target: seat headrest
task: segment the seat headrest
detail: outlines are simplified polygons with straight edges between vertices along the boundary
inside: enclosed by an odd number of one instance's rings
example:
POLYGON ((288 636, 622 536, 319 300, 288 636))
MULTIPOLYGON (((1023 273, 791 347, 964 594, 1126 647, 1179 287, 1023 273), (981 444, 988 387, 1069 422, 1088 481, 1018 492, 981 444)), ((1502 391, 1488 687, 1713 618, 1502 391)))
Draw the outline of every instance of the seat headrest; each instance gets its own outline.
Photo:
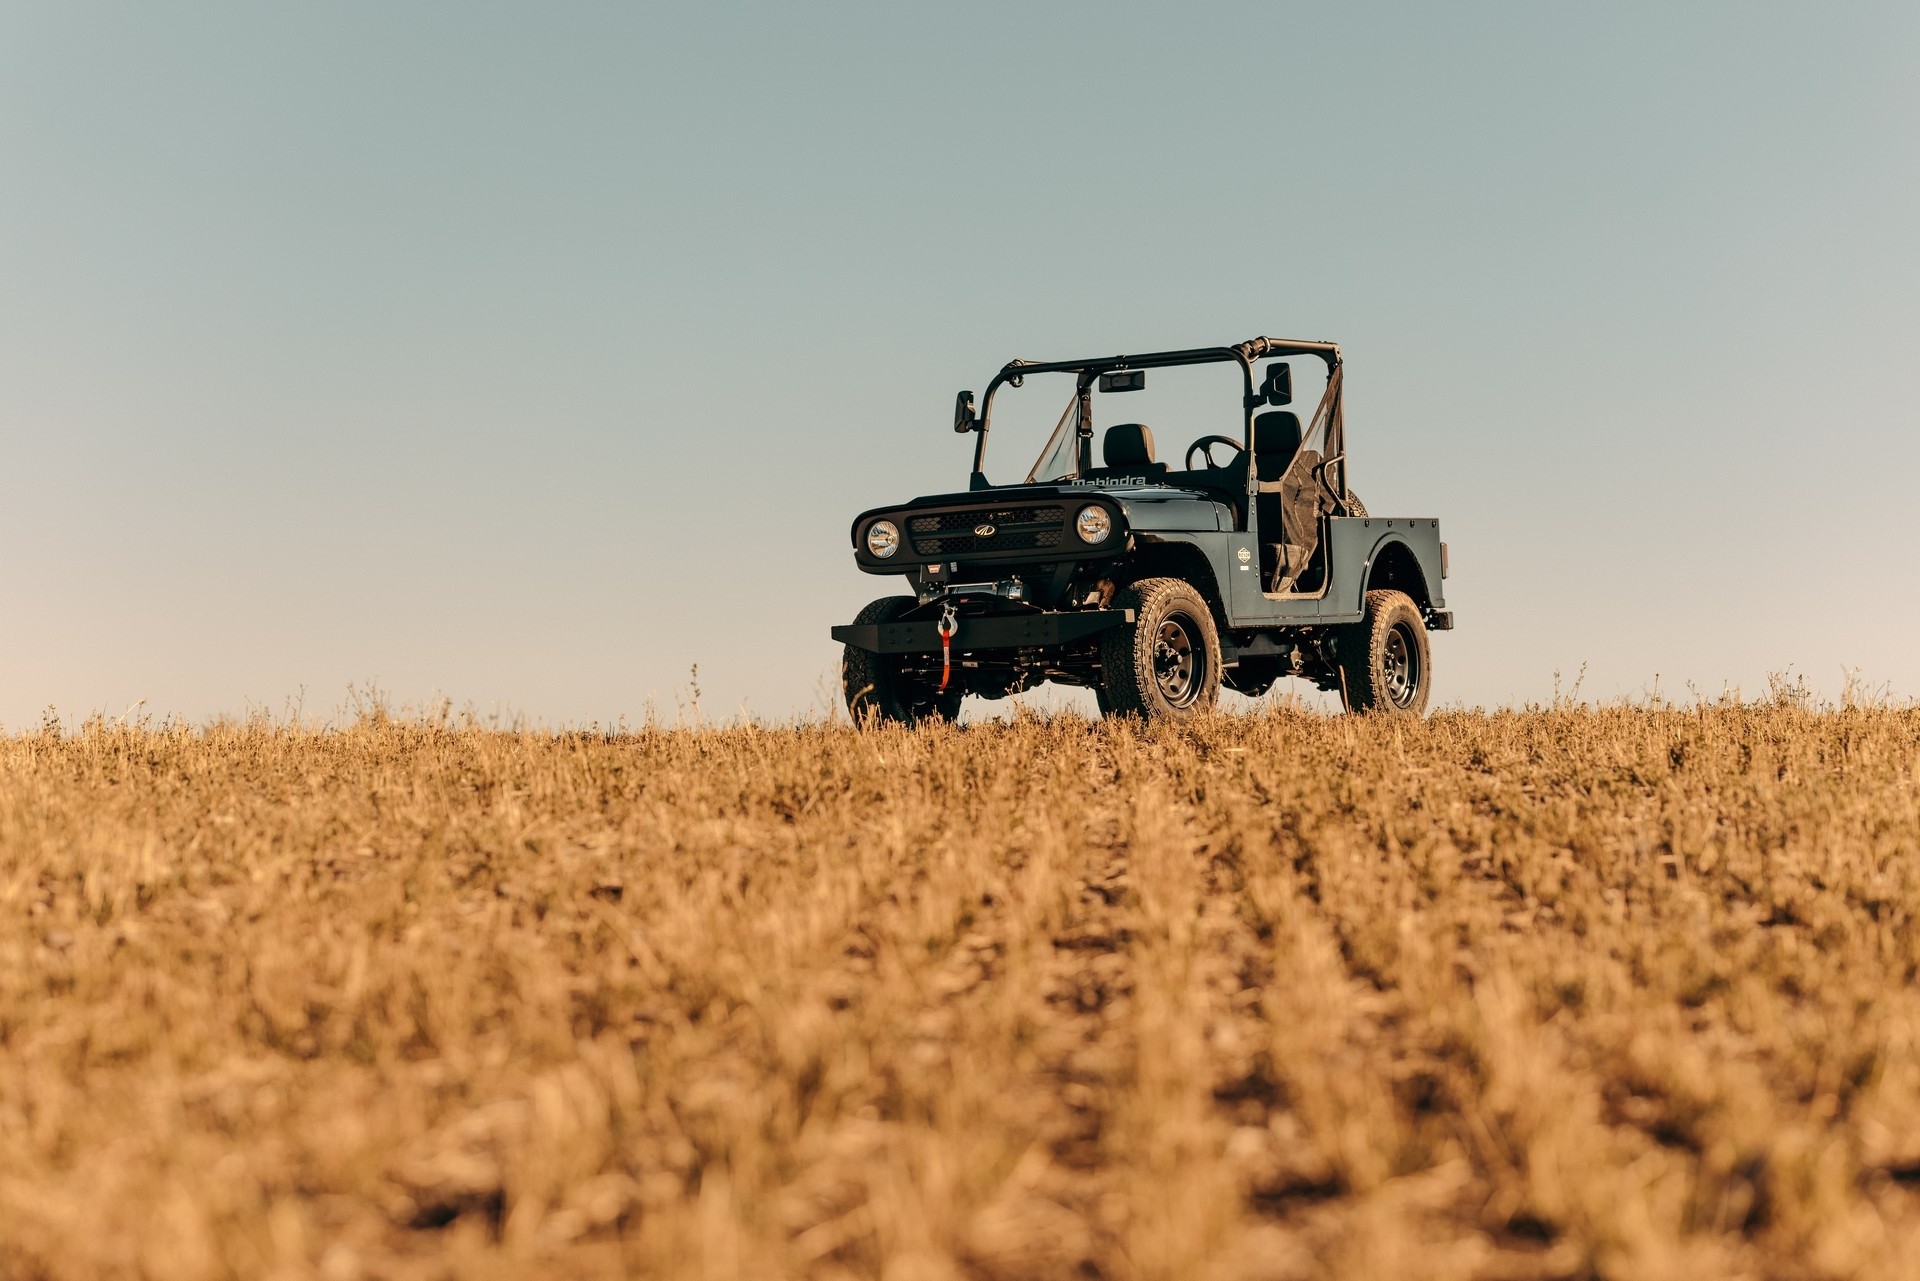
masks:
POLYGON ((1110 468, 1145 466, 1154 463, 1154 443, 1150 428, 1143 424, 1117 424, 1107 429, 1103 439, 1103 457, 1105 465, 1110 468))
POLYGON ((1254 453, 1260 457, 1282 456, 1291 457, 1301 446, 1303 431, 1297 414, 1288 410, 1278 410, 1260 414, 1254 419, 1253 434, 1254 453))

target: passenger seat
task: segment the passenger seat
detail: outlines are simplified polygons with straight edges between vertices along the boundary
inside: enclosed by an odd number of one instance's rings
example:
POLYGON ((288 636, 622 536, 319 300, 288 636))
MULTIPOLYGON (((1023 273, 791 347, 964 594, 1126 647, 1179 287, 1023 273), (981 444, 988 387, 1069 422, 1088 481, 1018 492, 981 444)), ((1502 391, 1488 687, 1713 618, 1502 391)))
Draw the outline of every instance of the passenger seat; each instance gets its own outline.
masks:
POLYGON ((1165 477, 1168 469, 1165 463, 1155 461, 1153 436, 1150 428, 1144 424, 1116 424, 1106 430, 1102 441, 1103 471, 1119 475, 1140 475, 1157 480, 1165 477))
POLYGON ((1311 565, 1319 544, 1321 505, 1314 470, 1322 461, 1317 451, 1301 449, 1303 433, 1298 415, 1289 410, 1264 412, 1254 419, 1254 463, 1258 485, 1257 508, 1259 535, 1263 545, 1263 573, 1269 593, 1293 592, 1311 565))

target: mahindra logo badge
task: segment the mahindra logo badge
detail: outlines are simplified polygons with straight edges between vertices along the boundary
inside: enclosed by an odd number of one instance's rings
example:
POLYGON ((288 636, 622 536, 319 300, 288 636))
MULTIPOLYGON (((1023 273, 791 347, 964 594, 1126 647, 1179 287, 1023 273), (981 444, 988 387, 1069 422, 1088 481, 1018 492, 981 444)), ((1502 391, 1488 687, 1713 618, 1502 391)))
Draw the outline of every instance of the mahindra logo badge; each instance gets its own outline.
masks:
POLYGON ((980 524, 975 527, 973 532, 976 537, 985 538, 993 536, 996 532, 996 527, 991 524, 980 524))

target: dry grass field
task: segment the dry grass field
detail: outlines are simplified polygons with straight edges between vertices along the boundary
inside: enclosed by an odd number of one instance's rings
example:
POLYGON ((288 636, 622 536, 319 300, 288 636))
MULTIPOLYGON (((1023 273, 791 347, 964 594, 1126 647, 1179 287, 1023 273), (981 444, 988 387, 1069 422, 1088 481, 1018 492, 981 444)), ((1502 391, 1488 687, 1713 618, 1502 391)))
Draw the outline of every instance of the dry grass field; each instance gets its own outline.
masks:
POLYGON ((646 730, 619 736, 517 733, 374 716, 330 733, 268 725, 51 731, 0 740, 0 1278, 316 1277, 1479 1278, 1904 1277, 1920 1272, 1920 712, 1776 705, 1440 714, 1417 724, 1280 711, 1177 731, 1059 719, 858 734, 844 727, 646 730))

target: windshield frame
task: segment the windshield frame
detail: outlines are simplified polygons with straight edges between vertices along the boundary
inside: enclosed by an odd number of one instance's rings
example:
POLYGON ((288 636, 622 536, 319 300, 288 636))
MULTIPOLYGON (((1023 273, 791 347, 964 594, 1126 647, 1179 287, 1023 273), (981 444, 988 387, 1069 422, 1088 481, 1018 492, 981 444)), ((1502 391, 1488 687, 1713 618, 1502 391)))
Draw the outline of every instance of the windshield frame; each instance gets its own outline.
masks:
MULTIPOLYGON (((1086 398, 1093 379, 1102 372, 1230 362, 1240 364, 1243 381, 1243 418, 1241 439, 1244 448, 1251 449, 1253 417, 1263 401, 1255 394, 1254 363, 1270 357, 1311 356, 1326 362, 1329 378, 1342 361, 1337 343, 1258 337, 1230 347, 1214 347, 1058 362, 1010 361, 992 378, 983 395, 980 413, 973 430, 977 433, 969 485, 971 490, 1014 487, 992 485, 984 476, 983 465, 995 396, 1003 385, 1022 386, 1026 375, 1037 373, 1071 373, 1076 375, 1075 401, 1086 398)), ((1090 437, 1086 437, 1081 449, 1090 454, 1090 437)), ((1341 489, 1345 488, 1344 464, 1340 469, 1341 489)), ((1050 483, 1021 481, 1019 485, 1050 483)))
POLYGON ((1054 429, 1042 444, 1041 451, 1021 484, 1056 483, 1083 475, 1092 466, 1091 457, 1092 430, 1091 379, 1082 374, 1075 379, 1073 392, 1054 429), (1071 451, 1073 471, 1042 478, 1037 475, 1041 467, 1062 451, 1071 451), (1070 441, 1062 436, 1071 427, 1073 434, 1070 441))

